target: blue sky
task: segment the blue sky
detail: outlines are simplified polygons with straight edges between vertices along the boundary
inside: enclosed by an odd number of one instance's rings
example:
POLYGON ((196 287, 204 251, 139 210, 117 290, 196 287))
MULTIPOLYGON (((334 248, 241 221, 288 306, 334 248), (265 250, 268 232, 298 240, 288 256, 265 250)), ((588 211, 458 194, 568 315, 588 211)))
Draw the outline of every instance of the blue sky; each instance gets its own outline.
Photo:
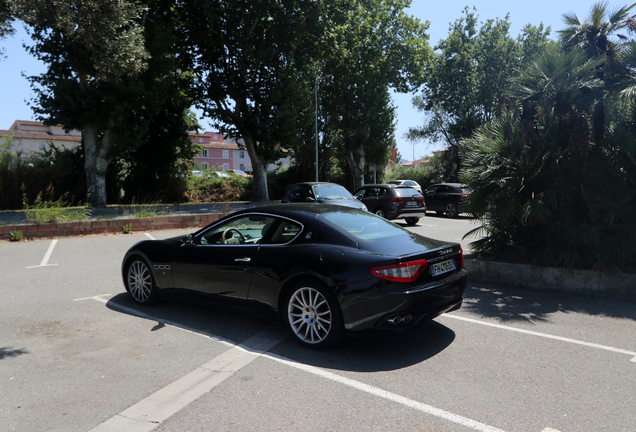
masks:
MULTIPOLYGON (((562 14, 568 12, 574 12, 584 21, 594 1, 583 0, 547 1, 543 0, 525 1, 496 0, 471 2, 452 0, 437 1, 413 0, 409 13, 423 21, 429 21, 430 46, 435 46, 439 40, 447 37, 449 24, 462 17, 462 11, 466 6, 475 7, 481 21, 497 18, 503 18, 506 14, 510 14, 511 27, 510 34, 515 38, 527 23, 537 26, 541 23, 552 28, 552 37, 556 38, 556 31, 563 27, 562 14)), ((24 30, 17 24, 17 34, 0 42, 8 58, 0 62, 0 129, 8 129, 15 119, 28 120, 34 119, 33 112, 26 103, 33 96, 29 83, 22 75, 34 75, 44 72, 45 66, 26 53, 22 46, 23 42, 29 43, 30 39, 24 30)), ((397 123, 396 138, 399 151, 403 158, 409 160, 432 154, 432 151, 443 147, 438 143, 421 142, 414 144, 402 137, 410 127, 416 126, 423 120, 423 116, 411 104, 412 95, 394 94, 393 101, 397 108, 397 123)), ((611 10, 631 3, 610 2, 611 10)), ((201 126, 206 130, 213 130, 205 120, 200 120, 201 126)))

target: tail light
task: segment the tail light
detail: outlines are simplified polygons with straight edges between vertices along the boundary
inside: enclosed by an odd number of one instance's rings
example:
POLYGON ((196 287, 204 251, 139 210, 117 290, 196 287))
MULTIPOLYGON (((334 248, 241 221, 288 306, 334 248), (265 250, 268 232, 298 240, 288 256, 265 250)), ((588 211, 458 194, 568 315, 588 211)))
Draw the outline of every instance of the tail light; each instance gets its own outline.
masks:
POLYGON ((457 264, 459 268, 462 268, 464 264, 463 255, 463 248, 462 250, 460 247, 459 252, 457 256, 453 257, 457 264))
POLYGON ((378 278, 395 282, 412 282, 417 279, 428 265, 428 260, 417 260, 409 262, 391 265, 374 267, 369 268, 370 272, 376 277, 378 278))
POLYGON ((396 197, 390 199, 391 202, 397 204, 403 204, 405 202, 404 200, 400 198, 394 198, 396 197))

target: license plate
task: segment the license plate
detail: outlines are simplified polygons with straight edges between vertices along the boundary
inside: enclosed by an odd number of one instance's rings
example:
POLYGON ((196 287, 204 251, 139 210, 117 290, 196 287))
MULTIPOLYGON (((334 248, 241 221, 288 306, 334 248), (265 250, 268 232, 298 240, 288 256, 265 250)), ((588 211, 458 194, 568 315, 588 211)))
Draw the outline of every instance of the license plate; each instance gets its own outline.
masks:
POLYGON ((445 261, 438 263, 432 265, 432 275, 435 276, 448 272, 449 272, 456 269, 456 265, 454 260, 450 259, 452 260, 445 261))
POLYGON ((406 206, 410 207, 414 207, 417 206, 417 202, 406 202, 406 206))

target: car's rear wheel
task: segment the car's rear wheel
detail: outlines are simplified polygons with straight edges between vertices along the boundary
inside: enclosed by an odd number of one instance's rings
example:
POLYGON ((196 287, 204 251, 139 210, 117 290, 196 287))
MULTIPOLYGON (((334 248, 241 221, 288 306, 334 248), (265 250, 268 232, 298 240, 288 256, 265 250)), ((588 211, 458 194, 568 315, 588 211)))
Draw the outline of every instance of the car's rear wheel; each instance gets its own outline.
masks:
POLYGON ((444 215, 447 217, 451 218, 455 218, 459 215, 458 214, 457 208, 454 203, 449 202, 445 205, 444 210, 444 215))
POLYGON ((323 349, 332 346, 344 337, 344 326, 340 307, 332 292, 324 285, 317 281, 307 280, 297 284, 291 289, 286 301, 286 316, 285 323, 300 344, 311 349, 323 349))
POLYGON ((141 258, 136 257, 129 261, 126 268, 126 289, 132 297, 137 303, 147 305, 155 303, 159 300, 158 288, 156 287, 152 273, 146 261, 141 258))
POLYGON ((405 218, 406 223, 409 225, 416 225, 419 220, 419 218, 405 218))
POLYGON ((375 214, 378 216, 385 218, 386 218, 386 215, 383 209, 379 208, 375 210, 375 214))

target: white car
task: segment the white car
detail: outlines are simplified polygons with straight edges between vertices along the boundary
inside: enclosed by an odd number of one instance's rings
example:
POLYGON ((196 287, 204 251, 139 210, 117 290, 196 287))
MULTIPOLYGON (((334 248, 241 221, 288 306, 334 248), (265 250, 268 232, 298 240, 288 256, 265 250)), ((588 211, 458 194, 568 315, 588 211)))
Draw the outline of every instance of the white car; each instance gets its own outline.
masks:
POLYGON ((388 184, 402 185, 411 187, 415 189, 420 193, 422 193, 422 188, 417 182, 410 180, 393 180, 388 182, 388 184))

